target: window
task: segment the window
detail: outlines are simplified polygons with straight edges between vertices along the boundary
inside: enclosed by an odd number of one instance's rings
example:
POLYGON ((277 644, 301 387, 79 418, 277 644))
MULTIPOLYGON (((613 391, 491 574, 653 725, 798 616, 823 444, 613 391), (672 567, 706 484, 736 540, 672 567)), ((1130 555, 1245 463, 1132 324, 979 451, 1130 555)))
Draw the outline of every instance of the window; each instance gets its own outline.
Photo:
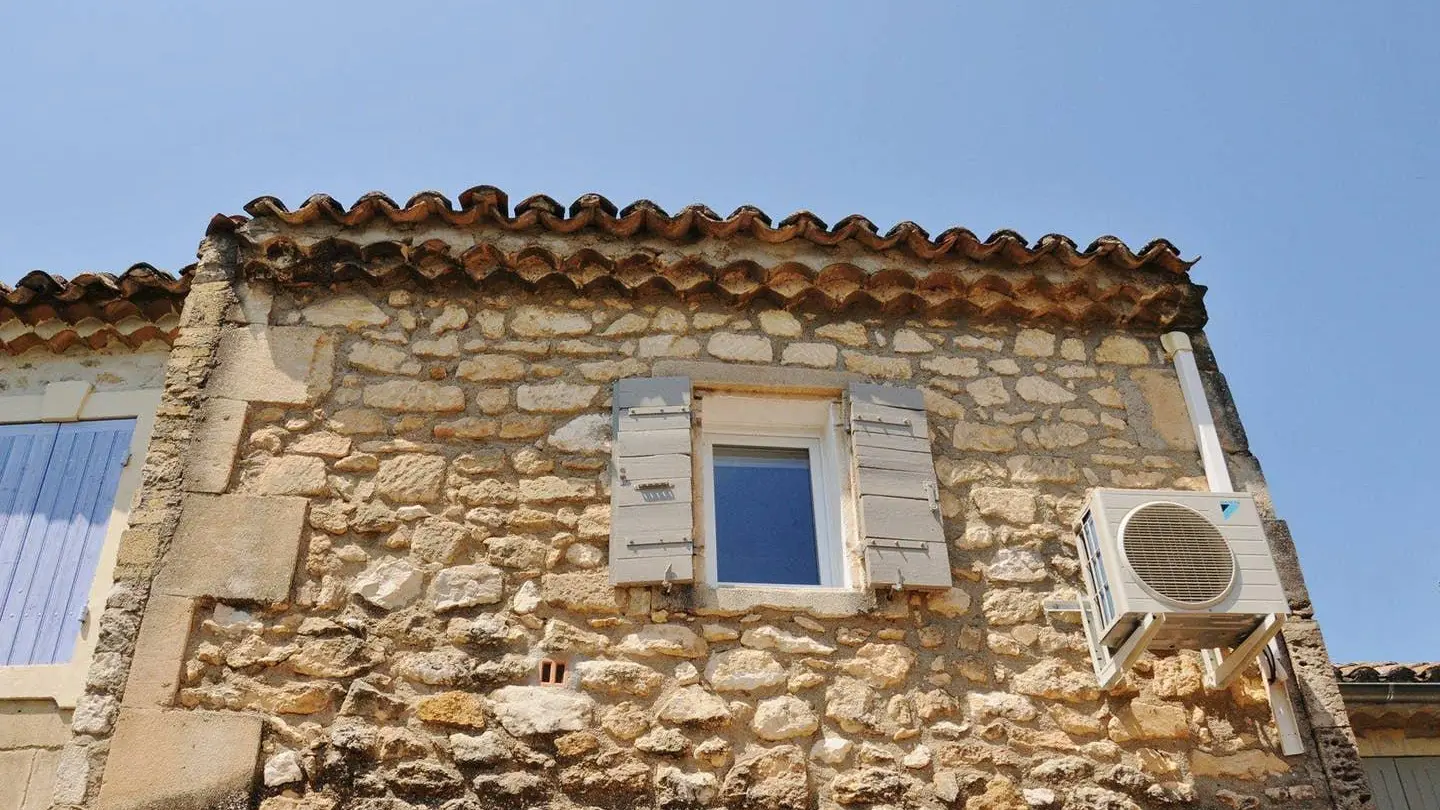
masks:
POLYGON ((134 418, 58 424, 0 425, 0 666, 63 664, 71 660, 86 620, 92 586, 125 461, 135 428, 134 418))
POLYGON ((838 403, 826 400, 757 398, 716 394, 701 399, 701 466, 707 578, 712 584, 808 587, 844 587, 847 583, 841 509, 841 443, 837 439, 838 403))

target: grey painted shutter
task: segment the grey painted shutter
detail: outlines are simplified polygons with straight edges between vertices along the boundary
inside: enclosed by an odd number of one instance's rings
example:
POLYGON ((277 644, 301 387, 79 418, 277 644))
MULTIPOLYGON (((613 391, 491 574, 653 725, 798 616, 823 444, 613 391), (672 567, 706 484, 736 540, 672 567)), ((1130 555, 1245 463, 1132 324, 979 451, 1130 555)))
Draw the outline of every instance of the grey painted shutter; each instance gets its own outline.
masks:
POLYGON ((0 456, 25 459, 22 469, 0 457, 0 557, 0 618, 0 663, 14 665, 63 663, 69 660, 78 635, 134 426, 134 419, 68 423, 55 426, 43 458, 36 454, 37 444, 23 451, 16 440, 42 435, 23 433, 29 426, 8 429, 0 438, 0 456), (8 439, 11 450, 7 455, 4 445, 8 439))
POLYGON ((1376 810, 1429 810, 1440 807, 1440 757, 1426 756, 1409 757, 1368 757, 1361 760, 1372 790, 1376 810))
POLYGON ((860 531, 864 546, 865 566, 871 586, 937 590, 951 587, 952 581, 948 551, 941 522, 935 469, 923 397, 918 389, 851 383, 847 392, 860 531))
POLYGON ((638 585, 693 582, 694 555, 691 412, 691 384, 685 376, 619 379, 614 385, 612 418, 614 431, 611 492, 610 580, 614 585, 638 585))

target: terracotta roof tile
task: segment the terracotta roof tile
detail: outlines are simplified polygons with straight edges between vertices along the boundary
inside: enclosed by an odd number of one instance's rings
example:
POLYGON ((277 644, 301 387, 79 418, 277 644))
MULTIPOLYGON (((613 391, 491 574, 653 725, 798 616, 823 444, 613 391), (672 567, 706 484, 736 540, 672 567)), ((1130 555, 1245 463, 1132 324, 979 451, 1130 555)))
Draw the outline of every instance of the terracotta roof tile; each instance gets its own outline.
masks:
MULTIPOLYGON (((1021 267, 1047 258, 1074 269, 1098 263, 1126 270, 1140 269, 1185 274, 1196 260, 1182 259, 1177 248, 1165 239, 1152 240, 1136 252, 1115 236, 1101 236, 1082 249, 1070 238, 1052 233, 1031 244, 1017 232, 1001 229, 983 240, 966 228, 950 228, 933 237, 914 222, 901 222, 881 235, 874 223, 860 215, 845 216, 832 227, 809 211, 795 212, 776 223, 762 209, 743 205, 724 218, 704 205, 690 205, 672 215, 650 200, 640 200, 620 208, 600 194, 584 194, 567 207, 545 195, 530 196, 510 209, 508 195, 492 186, 476 186, 460 194, 458 209, 445 195, 431 191, 416 194, 402 206, 383 193, 365 193, 349 209, 328 195, 314 195, 292 211, 276 197, 262 196, 243 207, 256 220, 274 220, 293 227, 319 223, 355 228, 379 220, 398 225, 414 225, 434 218, 453 226, 491 225, 511 232, 542 230, 563 235, 591 230, 619 237, 642 235, 680 241, 748 237, 764 243, 777 244, 799 239, 821 246, 854 244, 875 252, 903 250, 924 261, 959 257, 979 262, 998 261, 1021 267)), ((234 230, 246 224, 245 216, 218 216, 211 221, 210 232, 234 230)))
POLYGON ((136 264, 119 274, 85 273, 69 278, 39 271, 29 272, 13 286, 0 283, 0 349, 15 355, 42 345, 58 353, 78 344, 98 349, 116 340, 133 348, 153 340, 172 342, 178 329, 178 317, 190 284, 191 268, 185 268, 177 277, 146 264, 136 264))
POLYGON ((866 270, 844 260, 819 266, 782 258, 768 267, 749 259, 713 264, 700 254, 663 260, 644 250, 619 247, 608 255, 588 247, 561 254, 536 244, 508 251, 486 240, 464 248, 436 238, 418 243, 388 239, 365 242, 336 237, 302 240, 285 233, 250 243, 242 259, 243 273, 284 283, 321 284, 358 280, 385 283, 413 278, 429 281, 509 282, 533 289, 554 283, 584 293, 634 295, 656 292, 687 298, 709 296, 740 306, 762 297, 788 309, 868 310, 891 314, 912 312, 932 316, 1066 323, 1107 322, 1154 329, 1198 327, 1204 323, 1203 288, 1182 276, 1161 281, 1140 272, 1059 274, 984 265, 934 267, 922 273, 899 268, 866 270))
POLYGON ((1337 665, 1336 672, 1339 681, 1347 683, 1440 683, 1440 662, 1408 663, 1384 662, 1361 662, 1337 665))

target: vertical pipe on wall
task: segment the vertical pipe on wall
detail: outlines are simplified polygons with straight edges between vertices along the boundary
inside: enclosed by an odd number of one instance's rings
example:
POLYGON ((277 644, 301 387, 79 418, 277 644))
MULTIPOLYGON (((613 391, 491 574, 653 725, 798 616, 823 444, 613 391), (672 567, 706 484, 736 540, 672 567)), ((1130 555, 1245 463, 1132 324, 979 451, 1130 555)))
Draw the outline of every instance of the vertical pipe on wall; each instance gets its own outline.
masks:
MULTIPOLYGON (((1199 449, 1209 488, 1212 492, 1234 492, 1234 486, 1230 476, 1189 336, 1183 332, 1176 331, 1161 335, 1162 347, 1174 364, 1199 449)), ((1283 668, 1284 657, 1281 637, 1277 635, 1268 644, 1262 655, 1260 666, 1274 720, 1279 734, 1282 753, 1289 755, 1303 753, 1304 747, 1288 688, 1289 674, 1283 668)))
POLYGON ((1213 492, 1230 492, 1234 491, 1219 439, 1218 434, 1201 379, 1191 342, 1187 334, 1177 331, 1162 335, 1161 342, 1166 353, 1171 357, 1177 374, 1199 448, 1209 488, 1213 492))

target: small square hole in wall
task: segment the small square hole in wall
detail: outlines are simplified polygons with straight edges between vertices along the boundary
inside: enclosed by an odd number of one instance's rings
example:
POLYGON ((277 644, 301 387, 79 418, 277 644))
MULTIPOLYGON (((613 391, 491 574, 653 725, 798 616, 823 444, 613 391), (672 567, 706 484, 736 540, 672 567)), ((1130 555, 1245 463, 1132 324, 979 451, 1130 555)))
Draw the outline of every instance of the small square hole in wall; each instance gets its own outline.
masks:
POLYGON ((543 685, 564 685, 567 673, 567 666, 566 661, 546 658, 539 662, 539 682, 543 685))

